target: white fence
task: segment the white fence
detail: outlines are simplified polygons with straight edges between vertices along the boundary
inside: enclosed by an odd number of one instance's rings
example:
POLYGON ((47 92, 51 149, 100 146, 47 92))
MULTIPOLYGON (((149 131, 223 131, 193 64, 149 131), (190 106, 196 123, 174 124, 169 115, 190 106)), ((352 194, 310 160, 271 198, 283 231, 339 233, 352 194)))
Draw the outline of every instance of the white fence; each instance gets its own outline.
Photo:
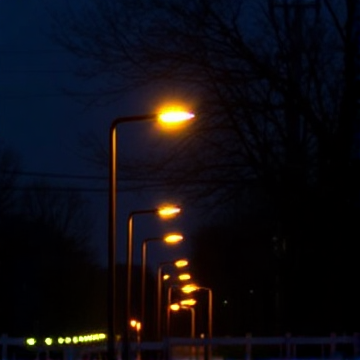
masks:
MULTIPOLYGON (((134 357, 141 355, 142 360, 151 360, 155 358, 154 354, 168 354, 171 359, 196 359, 200 360, 204 358, 204 349, 211 349, 212 359, 221 360, 243 359, 248 360, 256 359, 265 360, 281 359, 285 360, 296 359, 360 359, 360 334, 339 336, 334 333, 327 337, 296 337, 289 334, 277 337, 252 337, 250 334, 244 337, 216 337, 211 339, 201 338, 169 338, 161 342, 154 342, 132 343, 131 346, 134 357)), ((88 358, 92 360, 104 360, 106 356, 106 340, 102 343, 94 345, 57 345, 33 347, 31 351, 36 355, 33 359, 39 359, 38 353, 46 353, 48 359, 74 360, 88 358), (58 356, 51 356, 55 351, 58 356)), ((10 349, 17 348, 22 348, 26 349, 25 338, 11 338, 3 334, 0 338, 1 352, 1 360, 23 360, 22 356, 18 356, 10 349)), ((116 349, 120 360, 121 348, 121 342, 116 349)))

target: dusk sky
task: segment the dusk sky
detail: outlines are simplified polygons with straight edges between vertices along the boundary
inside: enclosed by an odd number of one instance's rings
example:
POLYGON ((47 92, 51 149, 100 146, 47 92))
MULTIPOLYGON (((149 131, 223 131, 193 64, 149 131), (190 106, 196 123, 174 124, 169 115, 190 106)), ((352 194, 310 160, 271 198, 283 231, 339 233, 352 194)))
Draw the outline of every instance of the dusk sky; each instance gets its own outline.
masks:
MULTIPOLYGON (((20 156, 22 164, 21 182, 25 183, 35 179, 42 179, 61 187, 72 187, 89 189, 84 194, 91 199, 93 217, 96 222, 93 241, 98 251, 100 264, 107 265, 107 221, 108 195, 106 190, 108 185, 106 169, 100 170, 81 158, 80 136, 89 133, 96 133, 104 142, 108 141, 109 127, 113 117, 142 114, 141 100, 133 96, 119 98, 119 103, 95 108, 87 108, 73 98, 64 94, 63 89, 83 89, 90 90, 87 85, 73 75, 70 69, 71 62, 76 60, 56 44, 52 43, 48 35, 50 21, 45 6, 60 6, 65 3, 61 1, 25 0, 0 0, 0 71, 1 75, 0 88, 0 142, 10 148, 20 156), (76 179, 77 175, 86 176, 104 176, 104 180, 76 179), (70 175, 66 178, 57 178, 57 175, 70 175), (30 177, 28 173, 34 173, 40 176, 30 177), (104 189, 103 193, 90 189, 104 189), (41 174, 54 174, 41 178, 41 174)), ((118 238, 122 239, 118 244, 119 259, 124 260, 127 215, 132 211, 152 208, 162 201, 159 197, 146 193, 127 194, 121 193, 118 198, 118 238)), ((140 243, 144 238, 161 236, 165 229, 155 217, 148 215, 136 217, 134 224, 134 262, 140 263, 140 243)), ((149 264, 156 264, 160 261, 167 261, 185 254, 187 246, 179 246, 175 249, 158 252, 162 244, 154 244, 149 251, 149 264)), ((119 150, 119 156, 126 150, 128 156, 137 148, 133 138, 142 127, 136 126, 136 130, 129 128, 134 125, 124 124, 118 137, 125 144, 119 150)), ((184 225, 189 219, 191 209, 185 210, 182 218, 169 224, 166 229, 183 231, 187 235, 184 225)))

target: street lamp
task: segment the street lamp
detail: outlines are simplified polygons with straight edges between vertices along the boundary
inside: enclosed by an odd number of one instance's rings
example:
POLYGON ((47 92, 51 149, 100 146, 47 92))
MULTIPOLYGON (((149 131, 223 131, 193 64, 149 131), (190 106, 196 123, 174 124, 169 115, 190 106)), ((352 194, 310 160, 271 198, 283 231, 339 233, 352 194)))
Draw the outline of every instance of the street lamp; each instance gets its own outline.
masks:
POLYGON ((157 339, 160 340, 161 338, 161 309, 162 289, 162 268, 165 266, 171 265, 180 268, 184 267, 188 265, 188 261, 185 259, 179 259, 181 260, 173 261, 163 262, 159 264, 157 272, 157 339))
MULTIPOLYGON (((130 319, 131 315, 131 305, 132 283, 131 279, 132 277, 132 270, 133 248, 133 223, 135 215, 148 214, 156 214, 163 219, 167 219, 172 218, 180 213, 181 209, 177 206, 170 206, 165 206, 153 209, 141 210, 132 211, 128 216, 127 235, 127 239, 126 280, 126 296, 125 317, 124 315, 125 323, 124 334, 123 347, 129 347, 128 334, 129 330, 127 324, 129 324, 130 319)), ((180 235, 175 234, 171 234, 167 240, 174 243, 177 238, 178 240, 180 235)), ((128 348, 123 351, 127 352, 128 348)), ((126 355, 125 353, 124 359, 126 355)))
POLYGON ((133 318, 130 322, 130 326, 136 331, 136 342, 139 343, 140 343, 140 337, 141 337, 140 333, 142 325, 141 322, 134 319, 133 318))
MULTIPOLYGON (((158 114, 149 114, 136 116, 118 117, 113 120, 110 127, 109 138, 109 194, 108 227, 108 335, 108 341, 107 346, 108 356, 108 360, 116 360, 115 349, 115 301, 116 253, 116 187, 117 141, 116 131, 117 125, 127 122, 146 121, 153 121, 158 120, 166 125, 175 124, 193 118, 193 114, 180 111, 165 112, 158 114)), ((126 323, 123 345, 124 351, 123 355, 123 360, 128 360, 129 356, 128 347, 128 323, 126 323)))
MULTIPOLYGON (((194 306, 196 302, 197 301, 193 300, 192 305, 185 305, 180 302, 181 303, 174 303, 169 305, 170 310, 174 311, 178 311, 183 309, 185 310, 189 310, 191 313, 191 338, 194 339, 195 337, 195 310, 192 306, 193 304, 194 306)), ((170 324, 170 319, 169 322, 170 324)))
POLYGON ((182 287, 182 291, 185 293, 190 293, 199 290, 204 290, 208 292, 208 337, 209 343, 207 347, 207 351, 205 354, 205 360, 211 360, 211 345, 212 333, 213 303, 213 299, 212 290, 209 288, 201 286, 199 286, 195 284, 188 284, 182 287))
MULTIPOLYGON (((174 303, 168 306, 170 310, 171 310, 175 312, 181 310, 186 310, 190 311, 191 315, 191 330, 190 335, 191 339, 195 339, 195 308, 192 306, 196 304, 196 300, 192 299, 187 299, 189 300, 184 300, 179 303, 174 303)), ((195 348, 193 344, 191 344, 190 351, 191 359, 195 359, 195 348)), ((170 312, 170 311, 169 312, 168 310, 169 315, 168 324, 170 330, 170 312)), ((170 331, 169 329, 168 332, 168 336, 170 335, 170 331)))
POLYGON ((176 244, 183 240, 183 236, 179 234, 169 234, 164 237, 159 237, 149 238, 145 239, 142 243, 141 256, 141 313, 140 311, 141 317, 141 321, 143 325, 144 330, 145 310, 145 302, 146 296, 145 298, 146 276, 146 271, 147 249, 147 244, 152 241, 162 241, 168 244, 176 244))
MULTIPOLYGON (((170 310, 171 310, 170 306, 172 303, 172 290, 174 289, 178 289, 182 291, 182 290, 184 286, 183 285, 175 284, 170 284, 167 289, 167 293, 166 310, 166 337, 169 337, 170 331, 170 310)), ((189 299, 185 299, 183 305, 195 305, 193 304, 189 303, 189 299)), ((186 277, 182 280, 182 278, 179 274, 178 278, 180 281, 186 281, 188 277, 186 277)))

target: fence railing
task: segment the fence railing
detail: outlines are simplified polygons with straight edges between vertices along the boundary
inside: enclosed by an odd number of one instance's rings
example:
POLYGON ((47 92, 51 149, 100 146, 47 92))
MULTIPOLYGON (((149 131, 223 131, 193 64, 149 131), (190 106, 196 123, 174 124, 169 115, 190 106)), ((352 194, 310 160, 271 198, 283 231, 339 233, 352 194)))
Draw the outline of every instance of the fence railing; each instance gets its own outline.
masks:
MULTIPOLYGON (((244 337, 215 337, 211 339, 203 338, 168 338, 160 342, 131 342, 131 348, 135 358, 142 354, 141 359, 152 359, 151 353, 159 353, 167 354, 167 358, 174 359, 204 359, 205 349, 211 349, 212 359, 222 360, 241 359, 249 360, 256 359, 281 359, 285 360, 298 359, 360 359, 360 334, 356 333, 352 335, 340 335, 332 334, 326 337, 318 337, 292 336, 288 334, 276 337, 254 337, 249 334, 244 337)), ((51 352, 62 353, 61 360, 75 360, 83 358, 87 354, 92 354, 92 358, 103 359, 106 352, 106 341, 92 345, 87 344, 55 345, 38 345, 31 348, 32 353, 46 352, 52 359, 51 352)), ((28 348, 24 338, 11 338, 4 334, 0 336, 1 360, 17 360, 22 358, 16 356, 16 351, 8 351, 15 348, 28 348)), ((121 342, 118 342, 116 349, 120 360, 121 348, 121 342)))

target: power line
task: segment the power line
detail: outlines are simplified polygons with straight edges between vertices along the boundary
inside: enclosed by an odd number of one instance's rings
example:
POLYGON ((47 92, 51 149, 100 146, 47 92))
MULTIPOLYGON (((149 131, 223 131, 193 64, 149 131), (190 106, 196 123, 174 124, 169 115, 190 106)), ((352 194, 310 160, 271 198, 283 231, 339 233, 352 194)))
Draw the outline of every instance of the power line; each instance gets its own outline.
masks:
MULTIPOLYGON (((15 186, 11 187, 10 191, 20 191, 27 190, 36 191, 67 192, 81 192, 102 193, 107 193, 109 189, 105 188, 101 188, 81 187, 69 187, 53 186, 49 187, 43 186, 45 187, 33 186, 28 186, 24 185, 26 186, 15 186)), ((123 192, 122 190, 118 190, 117 192, 123 192)), ((1 192, 1 188, 0 186, 0 190, 1 192)), ((8 187, 7 190, 9 190, 8 187)))
POLYGON ((20 74, 28 73, 31 74, 36 73, 36 74, 40 73, 49 74, 49 73, 53 74, 74 73, 70 70, 0 70, 0 73, 3 74, 15 74, 13 73, 20 74))
POLYGON ((0 48, 0 54, 3 55, 22 54, 30 55, 32 54, 36 55, 43 54, 65 54, 69 55, 69 52, 62 50, 48 49, 44 50, 42 49, 22 50, 1 50, 0 48))
POLYGON ((46 172, 23 171, 21 171, 5 170, 7 169, 0 171, 0 172, 6 174, 13 174, 23 176, 38 177, 59 178, 81 179, 92 180, 108 180, 108 176, 87 175, 71 174, 61 173, 63 174, 58 173, 46 172))

